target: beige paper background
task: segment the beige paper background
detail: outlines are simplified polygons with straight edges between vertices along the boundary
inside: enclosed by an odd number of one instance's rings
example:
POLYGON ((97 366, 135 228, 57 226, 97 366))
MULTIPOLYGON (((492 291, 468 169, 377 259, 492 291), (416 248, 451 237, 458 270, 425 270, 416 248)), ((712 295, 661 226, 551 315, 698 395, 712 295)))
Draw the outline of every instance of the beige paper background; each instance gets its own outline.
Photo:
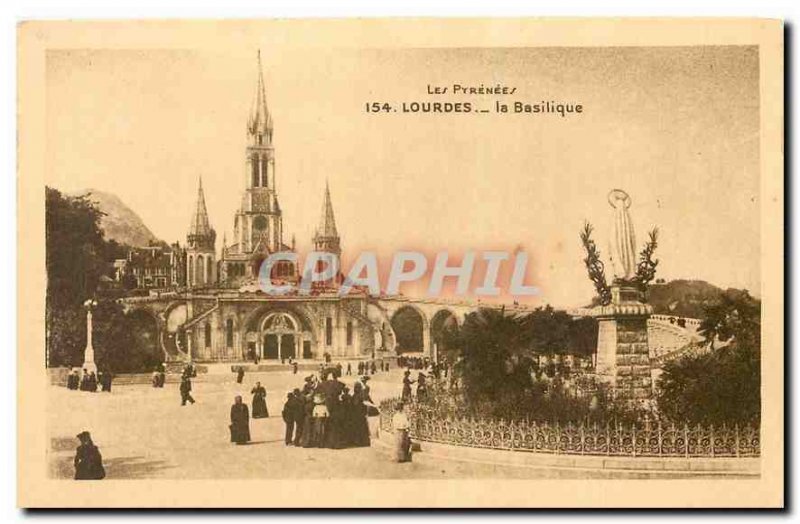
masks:
MULTIPOLYGON (((777 21, 713 20, 329 20, 145 22, 34 22, 19 26, 19 335, 19 504, 26 506, 286 506, 302 484, 313 497, 293 504, 320 506, 486 506, 509 507, 532 506, 756 506, 781 504, 783 484, 783 308, 782 55, 782 27, 777 21), (408 48, 654 46, 694 46, 699 45, 759 45, 760 103, 760 248, 759 281, 763 315, 762 476, 757 480, 648 480, 424 481, 336 481, 337 491, 325 490, 326 481, 224 481, 225 489, 220 491, 218 481, 111 481, 89 486, 46 479, 45 374, 43 366, 44 328, 44 183, 60 186, 71 174, 48 172, 46 54, 68 50, 197 50, 212 53, 222 50, 291 49, 296 53, 408 48)), ((283 206, 294 216, 316 219, 320 195, 310 194, 308 210, 283 206)), ((211 213, 218 231, 229 228, 230 214, 223 210, 216 216, 211 213)), ((356 231, 342 231, 344 244, 356 231)), ((440 175, 444 180, 458 176, 445 170, 440 175)), ((407 98, 427 100, 416 91, 407 98)), ((278 145, 278 162, 287 153, 278 145)), ((235 192, 239 183, 238 173, 233 173, 235 192)), ((278 120, 275 133, 280 136, 282 124, 278 120)), ((232 153, 241 159, 242 147, 232 153)))

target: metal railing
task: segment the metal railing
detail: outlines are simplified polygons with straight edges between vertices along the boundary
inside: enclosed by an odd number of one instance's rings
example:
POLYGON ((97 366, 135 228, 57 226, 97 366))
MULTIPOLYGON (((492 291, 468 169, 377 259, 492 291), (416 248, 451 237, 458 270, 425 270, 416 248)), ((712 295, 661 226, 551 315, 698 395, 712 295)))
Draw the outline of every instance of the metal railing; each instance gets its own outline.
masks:
MULTIPOLYGON (((561 454, 640 457, 756 457, 760 455, 760 437, 758 428, 751 426, 683 426, 652 424, 551 424, 546 422, 493 420, 458 418, 441 414, 415 402, 406 405, 406 412, 411 423, 411 438, 417 440, 459 446, 550 454, 561 454)), ((393 407, 400 399, 392 398, 381 402, 381 430, 390 431, 393 407)))

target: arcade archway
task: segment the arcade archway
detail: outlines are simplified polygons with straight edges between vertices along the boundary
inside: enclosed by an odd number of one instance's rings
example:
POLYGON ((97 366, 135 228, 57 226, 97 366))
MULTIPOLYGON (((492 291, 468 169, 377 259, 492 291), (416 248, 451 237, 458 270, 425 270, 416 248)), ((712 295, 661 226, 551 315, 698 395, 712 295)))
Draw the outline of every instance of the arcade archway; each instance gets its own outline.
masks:
POLYGON ((395 351, 399 354, 417 352, 423 352, 425 348, 425 339, 424 335, 425 325, 425 320, 421 312, 414 308, 409 306, 404 306, 395 312, 390 321, 396 340, 395 351))
POLYGON ((433 317, 431 321, 431 341, 434 358, 439 358, 443 356, 448 356, 457 349, 453 344, 453 337, 457 332, 459 325, 456 317, 450 310, 442 309, 437 312, 433 317))

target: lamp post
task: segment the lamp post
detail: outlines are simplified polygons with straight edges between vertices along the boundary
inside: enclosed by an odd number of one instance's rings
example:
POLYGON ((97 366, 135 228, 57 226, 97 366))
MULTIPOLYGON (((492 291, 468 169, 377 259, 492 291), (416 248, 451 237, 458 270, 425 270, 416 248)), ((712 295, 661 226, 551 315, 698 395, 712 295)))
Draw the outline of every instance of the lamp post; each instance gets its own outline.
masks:
POLYGON ((84 359, 83 368, 87 370, 87 372, 97 372, 97 367, 94 361, 94 350, 92 342, 92 310, 98 305, 96 300, 92 299, 88 299, 83 304, 87 311, 87 341, 84 353, 84 359))

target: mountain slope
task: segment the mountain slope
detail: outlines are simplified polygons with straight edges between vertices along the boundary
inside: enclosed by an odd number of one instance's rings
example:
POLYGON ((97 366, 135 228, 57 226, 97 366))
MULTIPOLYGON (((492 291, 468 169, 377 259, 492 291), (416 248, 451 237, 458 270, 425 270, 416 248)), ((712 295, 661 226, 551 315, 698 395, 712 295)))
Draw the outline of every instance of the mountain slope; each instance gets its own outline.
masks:
POLYGON ((649 285, 647 293, 647 300, 653 307, 656 314, 669 314, 695 318, 699 318, 703 315, 704 307, 717 302, 723 293, 723 289, 701 280, 686 280, 680 279, 661 284, 649 285))
POLYGON ((149 229, 137 214, 126 205, 120 198, 113 194, 92 189, 76 192, 73 196, 87 196, 104 214, 100 221, 100 225, 107 240, 114 240, 119 243, 130 246, 139 247, 161 242, 149 229))

